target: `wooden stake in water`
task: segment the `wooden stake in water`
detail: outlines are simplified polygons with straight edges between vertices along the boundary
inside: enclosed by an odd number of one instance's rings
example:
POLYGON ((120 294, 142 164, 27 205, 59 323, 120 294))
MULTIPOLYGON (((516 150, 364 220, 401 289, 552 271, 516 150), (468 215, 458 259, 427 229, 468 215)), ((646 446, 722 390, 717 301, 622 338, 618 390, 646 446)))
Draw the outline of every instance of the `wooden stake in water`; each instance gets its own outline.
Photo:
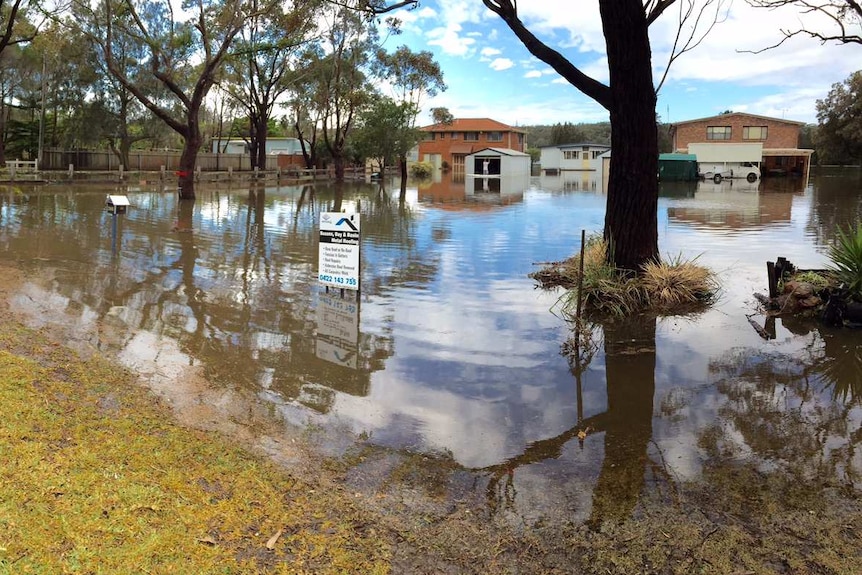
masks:
POLYGON ((585 230, 582 229, 581 236, 581 242, 577 291, 576 322, 575 347, 576 354, 578 354, 578 361, 580 361, 579 356, 579 338, 581 326, 582 300, 583 277, 584 271, 585 237, 585 230))

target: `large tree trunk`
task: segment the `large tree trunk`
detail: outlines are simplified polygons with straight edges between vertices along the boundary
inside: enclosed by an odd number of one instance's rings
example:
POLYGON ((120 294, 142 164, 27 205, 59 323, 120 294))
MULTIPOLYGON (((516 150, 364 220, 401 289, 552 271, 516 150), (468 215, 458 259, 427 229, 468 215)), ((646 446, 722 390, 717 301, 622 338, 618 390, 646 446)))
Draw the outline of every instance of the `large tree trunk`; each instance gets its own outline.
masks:
POLYGON ((265 118, 259 117, 255 124, 254 132, 255 134, 257 148, 256 151, 257 155, 254 165, 262 171, 266 170, 266 143, 268 136, 268 123, 265 118))
POLYGON ((343 182, 345 174, 345 161, 343 153, 333 154, 333 162, 335 174, 335 178, 336 182, 343 182))
MULTIPOLYGON (((399 157, 400 175, 401 175, 400 190, 401 195, 406 195, 406 191, 408 178, 407 161, 406 155, 402 155, 399 157)), ((384 173, 381 173, 381 182, 383 179, 384 173)))
POLYGON ((609 108, 611 125, 612 153, 604 231, 604 237, 609 243, 609 261, 618 268, 638 272, 646 261, 658 259, 657 218, 658 184, 658 148, 655 110, 656 100, 652 76, 651 55, 646 18, 641 0, 599 0, 609 61, 611 100, 609 108))
POLYGON ((197 155, 202 145, 203 140, 199 130, 193 129, 191 134, 186 137, 184 143, 184 147, 180 159, 178 173, 179 197, 182 200, 195 200, 194 181, 194 174, 196 166, 197 155))

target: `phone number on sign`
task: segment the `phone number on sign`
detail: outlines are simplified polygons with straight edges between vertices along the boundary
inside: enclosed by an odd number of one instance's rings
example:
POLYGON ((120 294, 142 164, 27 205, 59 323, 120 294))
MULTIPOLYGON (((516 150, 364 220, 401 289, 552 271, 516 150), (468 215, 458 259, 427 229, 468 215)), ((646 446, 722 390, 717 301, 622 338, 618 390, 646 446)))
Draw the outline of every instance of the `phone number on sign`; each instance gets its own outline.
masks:
POLYGON ((319 281, 323 282, 336 284, 348 286, 353 286, 357 285, 357 280, 356 278, 340 276, 335 276, 323 274, 319 274, 319 281))

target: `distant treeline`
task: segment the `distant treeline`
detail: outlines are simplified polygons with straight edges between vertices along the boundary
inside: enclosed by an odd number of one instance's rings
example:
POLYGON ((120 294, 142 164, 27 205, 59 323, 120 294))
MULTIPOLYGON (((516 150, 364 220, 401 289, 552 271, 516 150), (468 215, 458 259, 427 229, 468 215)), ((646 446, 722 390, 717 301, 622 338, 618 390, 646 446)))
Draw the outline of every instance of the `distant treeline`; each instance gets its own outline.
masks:
MULTIPOLYGON (((536 149, 547 146, 576 143, 586 143, 611 145, 611 127, 609 122, 589 123, 581 123, 575 124, 566 122, 552 125, 536 125, 523 127, 527 132, 527 144, 530 149, 536 149)), ((671 152, 671 144, 668 124, 658 124, 659 152, 671 152)))

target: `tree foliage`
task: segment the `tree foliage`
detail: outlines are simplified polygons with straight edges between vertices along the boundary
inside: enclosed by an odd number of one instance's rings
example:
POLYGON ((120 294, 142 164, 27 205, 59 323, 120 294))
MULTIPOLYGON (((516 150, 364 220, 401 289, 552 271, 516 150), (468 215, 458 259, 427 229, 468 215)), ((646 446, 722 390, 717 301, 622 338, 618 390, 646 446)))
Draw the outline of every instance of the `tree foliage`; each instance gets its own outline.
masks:
POLYGON ((421 132, 411 124, 418 110, 413 103, 396 100, 387 96, 379 96, 361 113, 355 135, 355 143, 357 150, 361 156, 375 160, 381 170, 404 157, 417 142, 421 136, 421 132))
POLYGON ((842 82, 834 84, 825 98, 816 102, 817 117, 819 124, 816 135, 816 143, 821 162, 834 163, 846 163, 862 161, 862 72, 856 71, 842 82))
POLYGON ((376 74, 389 82, 394 93, 394 107, 388 117, 401 117, 401 122, 397 127, 395 138, 397 142, 396 150, 400 168, 402 194, 406 192, 408 175, 407 166, 407 152, 420 141, 421 134, 416 128, 416 120, 420 110, 422 100, 427 97, 432 97, 446 89, 442 72, 432 53, 427 51, 414 52, 406 46, 400 46, 391 54, 382 49, 378 49, 373 67, 376 74))
POLYGON ((447 107, 435 107, 431 109, 432 121, 436 124, 451 125, 454 121, 454 117, 447 107))
POLYGON ((184 144, 180 162, 180 196, 194 199, 193 175, 197 154, 203 143, 200 121, 200 113, 210 89, 214 85, 232 42, 256 6, 242 0, 204 0, 183 2, 183 14, 176 13, 174 4, 167 0, 103 0, 94 6, 86 0, 72 0, 76 26, 100 50, 105 67, 114 78, 152 113, 180 135, 184 144), (127 46, 143 57, 126 61, 127 46))
POLYGON ((248 117, 249 131, 248 137, 253 165, 265 169, 266 145, 270 123, 277 102, 291 87, 291 81, 295 76, 300 48, 309 40, 315 29, 313 19, 319 5, 316 0, 301 0, 282 4, 275 3, 265 11, 254 10, 236 39, 226 66, 227 74, 221 85, 248 117))

